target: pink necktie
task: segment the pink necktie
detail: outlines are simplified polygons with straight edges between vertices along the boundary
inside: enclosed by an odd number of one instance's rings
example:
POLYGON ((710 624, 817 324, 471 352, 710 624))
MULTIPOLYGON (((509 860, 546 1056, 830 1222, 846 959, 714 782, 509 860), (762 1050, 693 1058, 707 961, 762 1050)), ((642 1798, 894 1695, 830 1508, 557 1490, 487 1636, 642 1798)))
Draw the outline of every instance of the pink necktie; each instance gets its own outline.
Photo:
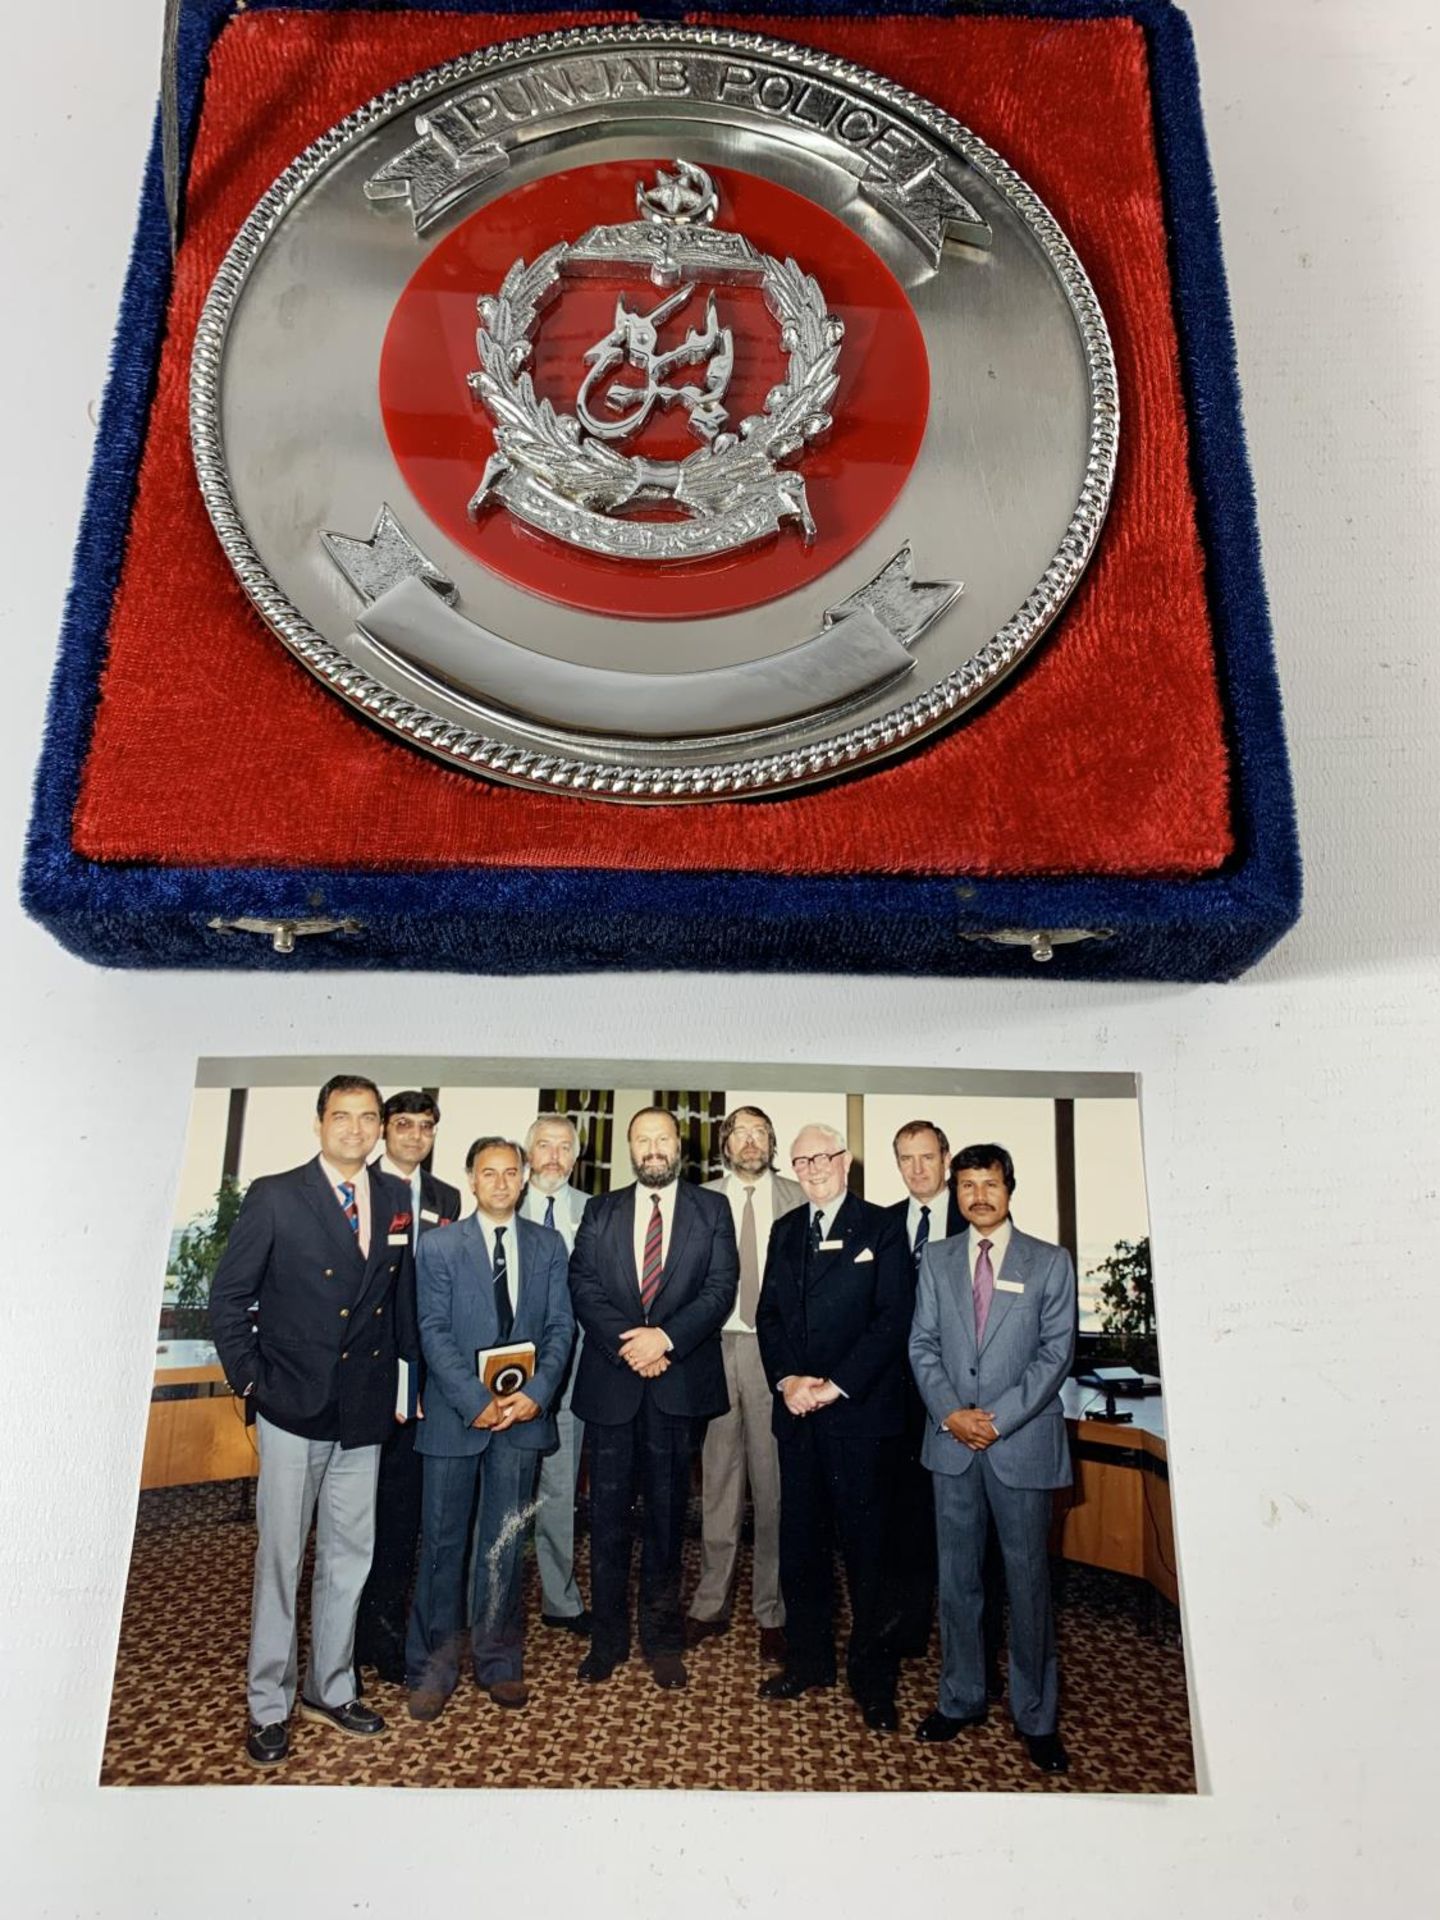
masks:
POLYGON ((973 1280, 973 1295, 977 1346, 983 1341, 994 1289, 993 1273, 990 1258, 990 1249, 993 1243, 988 1239, 982 1239, 979 1243, 979 1248, 973 1280))

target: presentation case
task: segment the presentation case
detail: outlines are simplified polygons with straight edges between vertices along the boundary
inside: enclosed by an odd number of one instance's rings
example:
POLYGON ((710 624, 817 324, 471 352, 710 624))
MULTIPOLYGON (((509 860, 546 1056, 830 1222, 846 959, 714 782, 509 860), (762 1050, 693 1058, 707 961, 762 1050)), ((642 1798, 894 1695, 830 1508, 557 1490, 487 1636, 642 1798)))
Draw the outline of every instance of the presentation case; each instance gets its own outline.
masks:
POLYGON ((935 10, 909 5, 523 12, 437 0, 425 9, 184 0, 176 61, 184 224, 172 261, 157 121, 57 662, 23 882, 27 907, 73 953, 107 966, 426 969, 495 973, 618 968, 985 974, 1207 980, 1234 977, 1271 947, 1299 913, 1300 863, 1192 38, 1182 13, 1158 0, 1055 0, 935 10), (1061 220, 1096 287, 1114 340, 1124 426, 1113 500, 1096 557, 1057 627, 1014 681, 977 714, 907 756, 790 797, 637 807, 503 786, 439 765, 342 707, 283 651, 244 596, 204 514, 186 429, 190 347, 200 306, 226 247, 260 195, 307 142, 389 85, 478 46, 558 28, 649 17, 733 26, 830 50, 927 95, 1010 159, 1061 220))

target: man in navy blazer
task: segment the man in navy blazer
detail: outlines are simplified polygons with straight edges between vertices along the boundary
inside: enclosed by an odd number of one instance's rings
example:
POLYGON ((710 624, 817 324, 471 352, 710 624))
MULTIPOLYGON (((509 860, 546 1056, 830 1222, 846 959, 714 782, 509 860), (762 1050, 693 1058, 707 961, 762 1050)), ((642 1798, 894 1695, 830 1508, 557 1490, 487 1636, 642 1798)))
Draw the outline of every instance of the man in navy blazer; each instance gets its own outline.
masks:
MULTIPOLYGON (((357 1615, 355 1654, 356 1666, 372 1666, 384 1680, 403 1684, 405 1626, 419 1536, 422 1492, 422 1464, 414 1445, 420 1421, 397 1422, 382 1449, 377 1495, 374 1554, 357 1615)), ((460 1190, 436 1177, 426 1164, 433 1150, 441 1116, 437 1099, 425 1090, 406 1089, 388 1095, 381 1110, 384 1146, 379 1169, 410 1188, 411 1248, 416 1251, 421 1237, 460 1218, 460 1190)), ((422 1379, 411 1380, 409 1398, 421 1401, 422 1379)))
POLYGON ((1058 1734, 1058 1675, 1047 1546, 1054 1488, 1070 1484, 1072 1474, 1060 1390, 1073 1359, 1077 1306, 1074 1268, 1066 1250, 1020 1232, 1009 1216, 1016 1175, 1005 1148, 986 1143, 961 1149, 950 1164, 966 1231, 927 1247, 922 1258, 910 1348, 911 1366, 930 1419, 922 1456, 933 1477, 938 1541, 942 1664, 939 1705, 915 1730, 920 1741, 945 1741, 986 1718, 981 1571, 989 1516, 993 1518, 1004 1564, 1010 1623, 1009 1695, 1012 1718, 1035 1764, 1045 1771, 1064 1772, 1069 1764, 1058 1734))
POLYGON ((523 1677, 523 1553, 541 1455, 556 1444, 555 1413, 574 1336, 563 1243, 558 1233, 516 1217, 525 1167, 519 1146, 496 1135, 473 1142, 465 1163, 478 1210, 464 1221, 428 1235, 420 1244, 417 1291, 421 1342, 427 1367, 425 1415, 415 1442, 425 1464, 420 1567, 406 1641, 408 1711, 418 1721, 437 1718, 457 1683, 465 1618, 464 1569, 473 1534, 470 1592, 470 1651, 476 1683, 499 1706, 518 1710, 529 1700, 523 1677), (482 1351, 524 1343, 535 1345, 534 1373, 520 1390, 497 1396, 484 1384, 476 1360, 482 1351))
POLYGON ((381 1099, 372 1081, 342 1074, 329 1080, 317 1096, 318 1157, 290 1172, 256 1179, 246 1194, 211 1286, 210 1328, 228 1383, 254 1407, 260 1471, 256 1497, 257 1547, 247 1685, 250 1723, 246 1754, 257 1767, 276 1765, 289 1755, 288 1719, 296 1697, 296 1597, 307 1538, 318 1507, 309 1668, 299 1702, 302 1715, 356 1736, 381 1733, 385 1722, 358 1700, 353 1661, 356 1610, 371 1561, 380 1451, 396 1420, 397 1358, 419 1359, 413 1316, 409 1195, 406 1188, 366 1163, 380 1136, 381 1099))
POLYGON ((785 1700, 835 1681, 833 1554, 839 1544, 853 1613, 846 1679, 872 1731, 894 1731, 898 1725, 895 1695, 898 1662, 887 1554, 905 1418, 905 1348, 914 1294, 914 1272, 900 1226, 885 1210, 848 1192, 851 1156, 842 1137, 829 1126, 811 1125, 802 1130, 791 1147, 791 1165, 807 1202, 774 1222, 756 1320, 761 1358, 775 1396, 773 1422, 780 1458, 780 1579, 786 1614, 786 1667, 760 1684, 761 1697, 785 1700))
POLYGON ((586 1423, 591 1485, 591 1648, 577 1671, 583 1681, 604 1682, 630 1654, 629 1588, 632 1504, 637 1483, 645 1496, 639 1602, 640 1643, 657 1685, 668 1689, 687 1685, 680 1593, 683 1539, 692 1457, 706 1421, 729 1408, 719 1333, 737 1298, 738 1252, 729 1206, 723 1197, 679 1180, 681 1141, 676 1117, 665 1109, 646 1108, 631 1120, 627 1142, 637 1182, 590 1201, 582 1218, 570 1264, 571 1299, 585 1335, 573 1396, 574 1413, 586 1423))

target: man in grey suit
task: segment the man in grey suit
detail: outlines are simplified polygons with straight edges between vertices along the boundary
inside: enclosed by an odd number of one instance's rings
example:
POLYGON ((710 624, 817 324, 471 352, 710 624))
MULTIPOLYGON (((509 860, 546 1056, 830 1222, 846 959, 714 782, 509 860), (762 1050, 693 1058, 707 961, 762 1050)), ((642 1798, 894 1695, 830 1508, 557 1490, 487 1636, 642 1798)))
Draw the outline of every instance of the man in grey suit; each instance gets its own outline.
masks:
POLYGON ((1071 1367, 1075 1341, 1077 1283, 1069 1253, 1016 1229, 1009 1213, 1016 1177, 1009 1153, 997 1144, 964 1147, 951 1161, 953 1188, 967 1227, 958 1235, 929 1244, 922 1255, 909 1353, 913 1374, 930 1418, 922 1457, 933 1476, 938 1546, 942 1667, 938 1707, 915 1729, 923 1742, 947 1741, 986 1718, 982 1567, 988 1518, 993 1516, 1004 1564, 1010 1619, 1009 1706, 1033 1762, 1044 1771, 1064 1772, 1069 1764, 1058 1734, 1058 1675, 1047 1546, 1054 1488, 1070 1484, 1072 1473, 1059 1390, 1071 1367))
MULTIPOLYGON (((576 1490, 585 1426, 573 1415, 572 1398, 583 1335, 579 1335, 556 1416, 557 1446, 542 1459, 538 1484, 534 1539, 541 1584, 541 1619, 546 1626, 588 1636, 592 1624, 574 1576, 574 1535, 576 1490)), ((519 1208, 520 1217, 557 1231, 570 1255, 588 1199, 569 1182, 580 1148, 575 1123, 564 1114, 539 1113, 526 1134, 527 1181, 519 1208)))
POLYGON ((779 1582, 779 1456, 772 1428, 773 1400, 759 1353, 755 1330, 765 1254, 774 1221, 804 1203, 804 1189, 775 1172, 776 1133, 768 1114, 746 1105, 726 1116, 720 1146, 727 1173, 706 1187, 728 1199, 738 1245, 740 1273, 738 1300, 722 1329, 721 1346, 731 1410, 708 1423, 702 1455, 702 1569, 686 1622, 687 1645, 694 1649, 707 1638, 728 1632, 747 1489, 753 1506, 752 1606, 760 1631, 761 1658, 780 1663, 785 1658, 784 1611, 779 1582))
POLYGON ((421 1345, 428 1368, 425 1413, 415 1445, 425 1461, 420 1566, 405 1648, 410 1716, 420 1721, 437 1719, 457 1682, 464 1621, 463 1573, 473 1528, 470 1649, 476 1683, 501 1708, 521 1709, 529 1697, 523 1678, 523 1550, 541 1453, 555 1443, 554 1415, 574 1337, 564 1245, 558 1234, 514 1217, 523 1178, 523 1155, 516 1144, 491 1136, 475 1141, 467 1156, 467 1172, 478 1209, 465 1220, 427 1235, 419 1244, 417 1292, 421 1345), (497 1395, 485 1384, 476 1366, 479 1351, 528 1342, 536 1347, 534 1373, 519 1390, 497 1395))

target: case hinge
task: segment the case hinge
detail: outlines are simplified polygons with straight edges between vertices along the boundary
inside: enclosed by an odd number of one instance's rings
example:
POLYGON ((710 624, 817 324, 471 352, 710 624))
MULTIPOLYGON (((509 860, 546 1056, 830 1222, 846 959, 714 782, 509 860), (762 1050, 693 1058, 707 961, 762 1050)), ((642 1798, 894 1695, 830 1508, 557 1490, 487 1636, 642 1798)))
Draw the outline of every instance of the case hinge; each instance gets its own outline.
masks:
POLYGON ((364 931, 362 923, 350 918, 341 919, 318 917, 283 919, 240 917, 234 919, 212 918, 207 924, 211 930, 227 933, 236 932, 268 936, 276 953, 287 955, 294 952, 297 938, 340 932, 353 935, 364 931))

